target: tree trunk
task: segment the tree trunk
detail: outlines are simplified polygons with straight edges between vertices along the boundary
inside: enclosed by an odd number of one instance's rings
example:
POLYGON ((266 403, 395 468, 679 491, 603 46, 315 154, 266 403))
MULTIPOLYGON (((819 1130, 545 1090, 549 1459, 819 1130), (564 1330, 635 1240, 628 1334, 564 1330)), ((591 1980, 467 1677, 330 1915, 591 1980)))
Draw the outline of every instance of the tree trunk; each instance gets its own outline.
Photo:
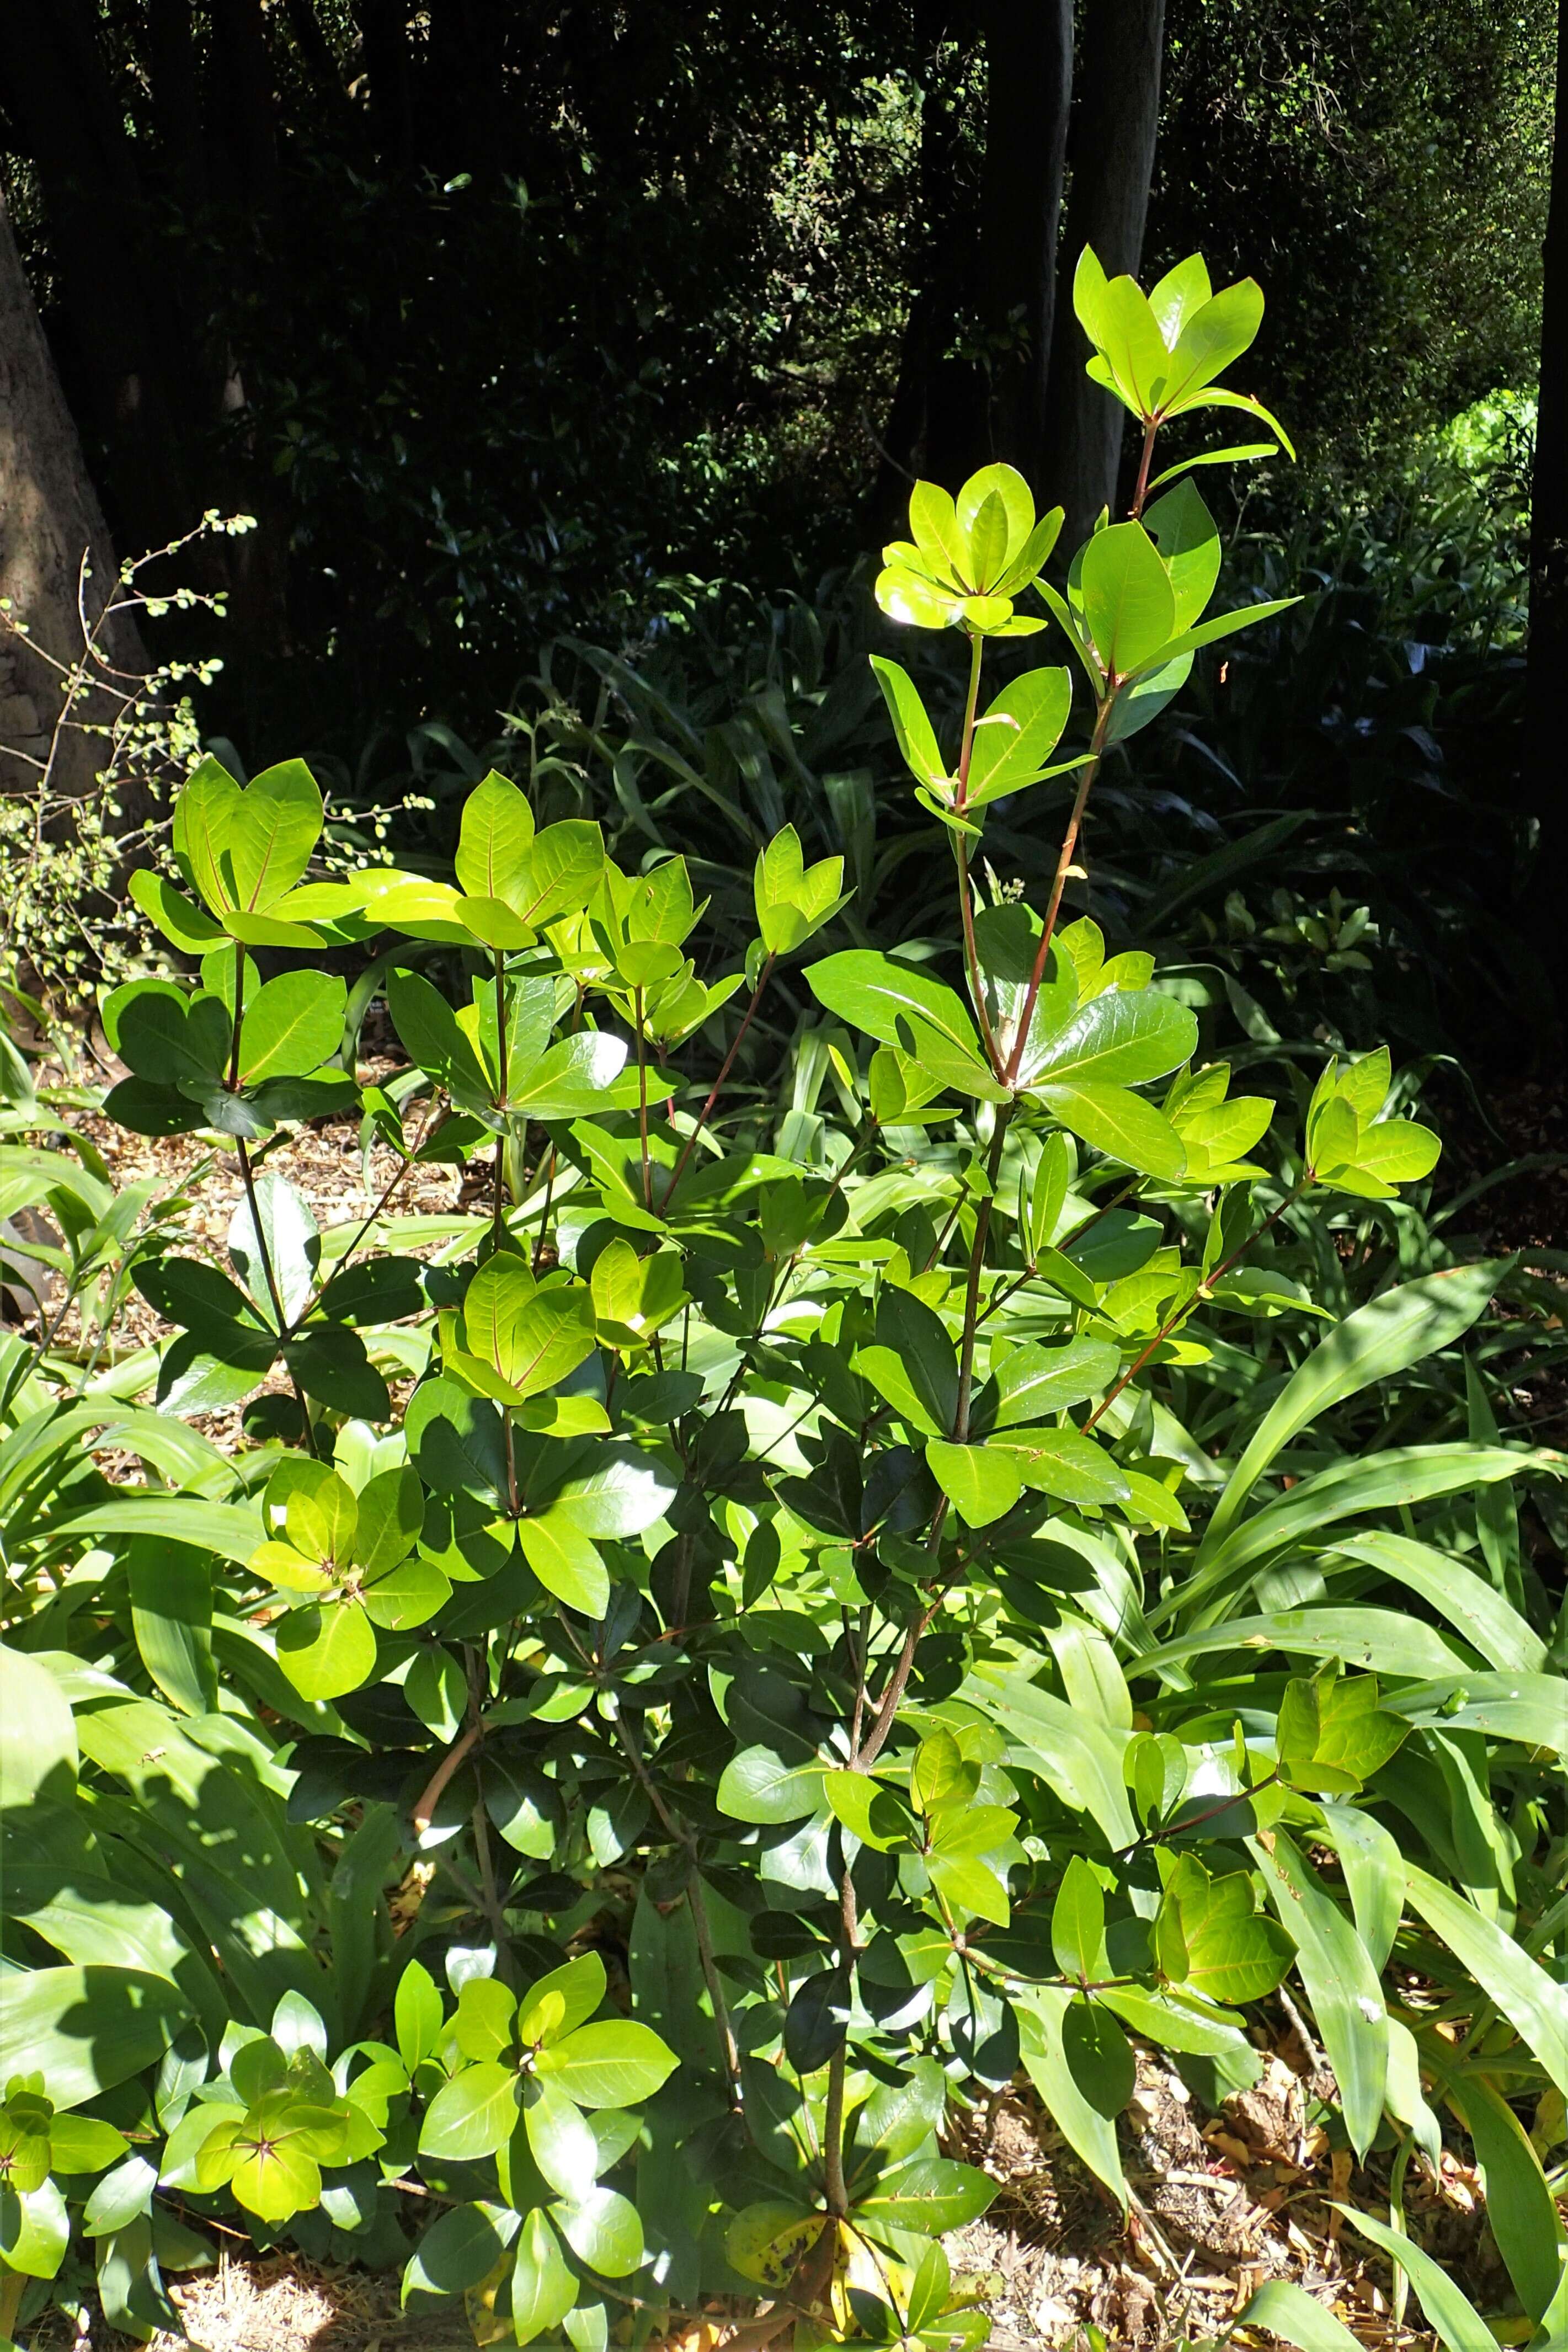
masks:
POLYGON ((427 91, 430 124, 445 169, 468 172, 480 183, 498 181, 505 165, 506 136, 501 25, 492 0, 432 0, 429 8, 427 91))
POLYGON ((209 145, 229 166, 224 176, 224 199, 245 213, 254 233, 258 215, 270 209, 276 200, 278 172, 273 66, 259 0, 206 0, 210 29, 207 133, 209 145))
POLYGON ((1530 614, 1522 802, 1540 826, 1531 891, 1533 936, 1554 991, 1559 1043, 1568 1025, 1568 927, 1563 912, 1568 901, 1568 0, 1559 9, 1552 177, 1544 249, 1540 384, 1532 487, 1530 614))
POLYGON ((203 136, 200 89, 192 0, 148 0, 145 26, 145 47, 149 89, 163 184, 179 209, 193 219, 209 198, 206 143, 203 136))
POLYGON ((879 447, 880 462, 870 502, 873 529, 883 539, 901 530, 911 480, 922 466, 928 474, 956 488, 965 451, 959 444, 967 437, 954 426, 949 379, 962 364, 946 357, 955 331, 965 269, 971 257, 962 205, 956 199, 956 170, 960 142, 960 111, 955 90, 942 74, 937 45, 942 27, 930 28, 931 56, 922 95, 918 172, 906 275, 911 291, 900 347, 899 377, 879 447))
POLYGON ((989 427, 990 454, 1016 467, 1037 490, 1044 446, 1047 375, 1053 334, 1058 243, 1073 65, 1072 0, 1037 0, 1026 7, 1013 0, 987 0, 983 16, 988 75, 980 248, 981 319, 992 350, 989 427))
POLYGON ((1083 370, 1088 346, 1071 313, 1072 276, 1084 245, 1091 246, 1110 276, 1139 271, 1152 171, 1159 109, 1164 0, 1090 0, 1084 13, 1077 100, 1068 140, 1069 191, 1058 279, 1060 328, 1055 341, 1047 399, 1048 497, 1059 498, 1068 510, 1062 543, 1069 551, 1087 535, 1100 509, 1115 501, 1125 412, 1113 396, 1089 380, 1083 370))
MULTIPOLYGON (((0 792, 30 793, 39 788, 40 762, 50 762, 49 789, 56 797, 89 793, 102 761, 101 746, 73 725, 57 730, 63 704, 59 675, 42 656, 72 666, 83 654, 83 625, 78 604, 84 554, 91 570, 82 599, 91 621, 118 585, 116 560, 19 257, 0 190, 0 590, 15 619, 27 624, 26 640, 0 625, 0 792)), ((132 625, 124 616, 112 623, 103 649, 117 667, 140 675, 148 667, 132 625)), ((89 695, 72 715, 103 720, 114 706, 89 695)))
POLYGON ((122 118, 99 48, 95 11, 80 0, 0 0, 0 52, 7 64, 6 110, 37 172, 70 348, 68 375, 79 393, 83 423, 110 453, 110 478, 122 533, 138 546, 160 542, 193 523, 201 509, 187 482, 184 455, 198 412, 196 370, 185 365, 166 264, 146 238, 143 193, 122 118))
POLYGON ((384 172, 394 176, 410 165, 415 156, 414 108, 406 0, 355 0, 353 14, 360 31, 363 62, 369 85, 370 108, 378 156, 384 172))

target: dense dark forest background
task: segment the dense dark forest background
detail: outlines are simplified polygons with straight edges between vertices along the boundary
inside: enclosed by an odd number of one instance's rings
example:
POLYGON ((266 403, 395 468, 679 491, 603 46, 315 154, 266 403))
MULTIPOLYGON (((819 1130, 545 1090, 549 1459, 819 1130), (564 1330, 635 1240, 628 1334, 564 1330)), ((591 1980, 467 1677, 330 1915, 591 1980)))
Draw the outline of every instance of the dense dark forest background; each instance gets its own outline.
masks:
MULTIPOLYGON (((1082 245, 1147 278, 1196 247, 1215 276, 1257 275, 1269 307, 1247 383, 1289 423, 1300 463, 1268 467, 1243 510, 1214 487, 1239 571, 1261 583, 1289 557, 1317 592, 1303 626, 1194 694, 1154 783, 1197 811, 1175 854, 1213 848, 1215 814, 1331 808, 1362 836, 1275 877, 1313 905, 1377 866, 1429 850, 1417 911, 1384 910, 1427 956, 1426 1001, 1444 993, 1444 937, 1488 928, 1487 995, 1521 985, 1519 908, 1536 907, 1531 986, 1551 979, 1563 870, 1555 705, 1568 662, 1542 662, 1532 755, 1522 761, 1522 601, 1552 134, 1556 12, 1548 0, 899 0, 899 5, 539 5, 523 0, 0 0, 0 163, 10 224, 110 534, 120 553, 163 543, 211 509, 255 515, 256 531, 192 554, 229 604, 199 721, 248 767, 299 750, 333 764, 346 793, 473 761, 511 719, 535 730, 563 637, 645 663, 680 657, 698 741, 757 676, 782 615, 810 608, 825 647, 816 692, 851 657, 842 575, 890 530, 913 471, 951 481, 988 455, 1009 457, 1082 529, 1114 489, 1121 413, 1085 378, 1069 283, 1082 245)), ((1538 499, 1537 603, 1568 606, 1551 483, 1538 499)))

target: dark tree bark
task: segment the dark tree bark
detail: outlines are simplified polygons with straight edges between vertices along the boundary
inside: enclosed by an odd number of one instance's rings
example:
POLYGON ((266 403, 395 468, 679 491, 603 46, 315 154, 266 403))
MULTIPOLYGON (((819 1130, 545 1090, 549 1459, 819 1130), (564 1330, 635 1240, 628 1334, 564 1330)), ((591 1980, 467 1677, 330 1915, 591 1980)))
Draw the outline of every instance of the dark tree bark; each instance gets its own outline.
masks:
POLYGON ((192 0, 148 0, 145 20, 145 50, 150 94, 164 185, 181 209, 189 215, 199 214, 209 197, 206 144, 202 134, 201 92, 192 0))
POLYGON ((501 23, 494 0, 430 0, 428 44, 429 110, 439 153, 450 170, 468 170, 478 179, 495 181, 505 168, 507 141, 502 67, 501 23))
POLYGON ((1530 620, 1522 803, 1540 825, 1531 894, 1534 942, 1544 961, 1555 995, 1559 1044, 1568 1028, 1568 4, 1559 9, 1552 178, 1544 249, 1540 386, 1532 488, 1530 620))
POLYGON ((296 49, 312 84, 337 107, 345 96, 335 56, 322 28, 312 0, 284 0, 284 16, 296 49))
POLYGON ((207 0, 210 34, 207 132, 210 146, 227 164, 226 183, 218 193, 226 203, 237 206, 252 219, 271 208, 276 199, 278 173, 274 72, 259 0, 207 0))
POLYGON ((409 41, 407 0, 355 0, 354 16, 360 30, 363 61, 369 86, 370 108, 377 152, 383 167, 391 175, 410 166, 415 156, 413 70, 409 41))
POLYGON ((990 454, 1016 466, 1037 489, 1044 451, 1047 373, 1053 337, 1058 243, 1073 66, 1072 0, 1036 0, 1026 7, 1013 0, 986 0, 983 18, 987 66, 987 102, 980 239, 981 319, 992 348, 989 413, 990 454))
POLYGON ((1078 259, 1086 244, 1094 248, 1109 276, 1138 272, 1156 146, 1165 0, 1092 0, 1084 11, 1076 103, 1068 139, 1069 195, 1058 264, 1058 331, 1055 339, 1047 400, 1048 499, 1060 499, 1067 510, 1062 545, 1070 550, 1088 533, 1100 509, 1115 499, 1125 413, 1118 402, 1084 374, 1087 343, 1071 313, 1071 284, 1078 259))
POLYGON ((0 0, 0 53, 6 60, 8 113, 38 174, 71 349, 71 377, 84 403, 84 421, 106 448, 121 531, 135 545, 154 543, 188 526, 201 509, 187 482, 184 455, 190 412, 184 394, 195 388, 195 370, 184 365, 166 263, 146 238, 143 189, 97 40, 96 12, 85 0, 0 0))
POLYGON ((911 289, 900 346, 899 376, 880 443, 879 469, 870 501, 872 525, 880 537, 890 536, 901 522, 911 479, 921 467, 935 479, 957 481, 970 439, 973 386, 962 364, 946 357, 955 334, 965 276, 973 257, 964 210, 957 186, 960 147, 960 96, 950 71, 943 71, 938 47, 945 25, 931 23, 926 29, 931 53, 924 81, 916 194, 908 247, 907 280, 911 289), (952 378, 961 373, 964 380, 955 392, 952 378))
MULTIPOLYGON (((16 246, 0 190, 0 593, 30 632, 26 640, 0 626, 0 792, 32 793, 40 786, 40 762, 48 762, 50 793, 63 797, 90 791, 102 756, 100 744, 72 726, 56 732, 62 708, 59 674, 43 656, 70 666, 83 655, 83 629, 79 605, 83 556, 91 567, 83 599, 89 620, 96 618, 118 583, 115 556, 16 246)), ((116 615, 103 649, 116 667, 140 675, 147 668, 133 626, 116 615)), ((76 715, 102 720, 107 715, 89 693, 76 715)))

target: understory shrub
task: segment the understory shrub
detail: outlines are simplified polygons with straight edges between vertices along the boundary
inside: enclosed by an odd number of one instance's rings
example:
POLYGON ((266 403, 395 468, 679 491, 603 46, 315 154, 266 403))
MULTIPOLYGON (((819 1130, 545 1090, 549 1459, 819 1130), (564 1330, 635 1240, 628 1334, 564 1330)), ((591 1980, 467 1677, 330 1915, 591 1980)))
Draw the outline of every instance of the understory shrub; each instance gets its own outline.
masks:
MULTIPOLYGON (((1186 457, 1154 473, 1178 416, 1258 407, 1217 381, 1256 335, 1262 296, 1186 261, 1145 296, 1087 260, 1077 290, 1095 373, 1141 424, 1134 509, 1046 579, 1059 520, 999 465, 949 494, 922 482, 876 584, 885 614, 963 643, 966 677, 951 726, 889 656, 874 665, 917 803, 949 844, 963 953, 867 946, 839 855, 809 857, 788 823, 759 846, 740 965, 709 961, 701 884, 678 853, 625 871, 585 816, 540 824, 529 794, 490 773, 464 800, 453 877, 385 867, 311 879, 323 808, 299 761, 240 783, 209 759, 178 798, 169 876, 138 875, 136 899, 198 978, 129 980, 103 1002, 121 1126, 232 1151, 243 1188, 224 1269, 181 1245, 181 1205, 151 1178, 119 1193, 71 1132, 0 1146, 0 1205, 51 1215, 49 1308, 0 1345, 5 1972, 0 1979, 0 2322, 14 2334, 53 2296, 140 2336, 175 2323, 163 2275, 212 2259, 210 2230, 402 2269, 411 2313, 465 2300, 479 2342, 649 2343, 704 2308, 774 2342, 978 2347, 989 2323, 940 2242, 991 2200, 953 2120, 1024 2077, 1122 2215, 1138 2210, 1116 2134, 1142 2046, 1163 2052, 1211 2104, 1258 2077, 1255 2028, 1287 1979, 1332 2070, 1318 2118, 1351 2159, 1350 2222, 1404 2268, 1449 2352, 1472 2352, 1485 2324, 1403 2227, 1409 2166, 1440 2164, 1446 2113, 1471 2137, 1516 2304, 1501 2324, 1546 2352, 1568 2326, 1557 2217, 1568 2074, 1560 1455, 1500 1435, 1511 1391, 1561 1357, 1558 1269, 1469 1260, 1424 1205, 1437 1139, 1407 1117, 1384 1049, 1237 1092, 1217 1034, 1229 1005, 1063 911, 1101 763, 1171 701, 1200 653, 1289 601, 1206 615, 1221 550, 1186 457), (346 1113, 394 1169, 358 1219, 321 1228, 286 1170, 291 1131, 346 1113), (998 869, 998 811, 1051 784, 1068 811, 1037 904, 998 869), (400 1213, 400 1186, 429 1162, 478 1163, 489 1199, 442 1219, 400 1213), (1060 755, 1074 674, 985 664, 1055 620, 1091 709, 1085 749, 1060 755), (805 1006, 775 1092, 742 1076, 744 1039, 784 988, 805 1006), (115 1308, 133 1286, 174 1334, 151 1353, 114 1343, 115 1308), (384 998, 398 1066, 362 1081, 357 1044, 384 998), (726 1039, 712 1084, 681 1075, 703 1032, 726 1039), (241 1412, 244 1443, 226 1453, 199 1423, 241 1412)), ((1243 2315, 1315 2351, 1350 2340, 1332 2316, 1277 2282, 1243 2315)))

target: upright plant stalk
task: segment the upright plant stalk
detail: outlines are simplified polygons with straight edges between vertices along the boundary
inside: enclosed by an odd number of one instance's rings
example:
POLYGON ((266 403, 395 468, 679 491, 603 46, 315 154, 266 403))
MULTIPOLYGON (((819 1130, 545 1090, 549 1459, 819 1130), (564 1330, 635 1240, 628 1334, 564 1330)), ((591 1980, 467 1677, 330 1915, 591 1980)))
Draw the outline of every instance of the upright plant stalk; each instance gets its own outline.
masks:
POLYGON ((1048 959, 1067 881, 1072 866, 1088 799, 1100 765, 1118 686, 1112 681, 1099 708, 1087 765, 1082 770, 1062 842, 1040 939, 1022 1010, 1017 1034, 1005 1072, 1006 1082, 1016 1085, 1048 959))
POLYGON ((644 1207, 651 1212, 653 1205, 653 1185, 648 1129, 646 1050, 644 1029, 645 991, 639 986, 634 990, 634 1017, 638 1097, 638 1124, 644 1207))
POLYGON ((496 1143, 492 1205, 492 1241, 499 1247, 503 1234, 505 1220, 504 1204, 508 1105, 510 1087, 509 1052, 504 950, 494 950, 494 982, 498 1038, 497 1054, 499 1109, 503 1124, 496 1143))
MULTIPOLYGON (((280 1344, 289 1336, 292 1327, 286 1313, 268 1244, 263 1228, 254 1173, 245 1139, 237 1139, 237 1151, 243 1186, 268 1295, 275 1313, 280 1344)), ((301 1414, 306 1451, 314 1458, 319 1454, 307 1401, 295 1370, 289 1366, 290 1383, 301 1414)))
MULTIPOLYGON (((965 957, 972 994, 987 1056, 994 1072, 1001 1076, 1001 1060, 986 1004, 975 939, 966 835, 959 831, 953 837, 958 868, 961 914, 965 957)), ((977 633, 971 637, 971 663, 956 781, 954 814, 961 818, 965 813, 983 658, 984 638, 977 633)))
POLYGON ((690 1159, 698 1139, 711 1113, 733 1066, 760 1003, 776 961, 774 954, 768 954, 763 965, 751 998, 735 1035, 695 1123, 678 1158, 666 1197, 672 1196, 690 1159))

